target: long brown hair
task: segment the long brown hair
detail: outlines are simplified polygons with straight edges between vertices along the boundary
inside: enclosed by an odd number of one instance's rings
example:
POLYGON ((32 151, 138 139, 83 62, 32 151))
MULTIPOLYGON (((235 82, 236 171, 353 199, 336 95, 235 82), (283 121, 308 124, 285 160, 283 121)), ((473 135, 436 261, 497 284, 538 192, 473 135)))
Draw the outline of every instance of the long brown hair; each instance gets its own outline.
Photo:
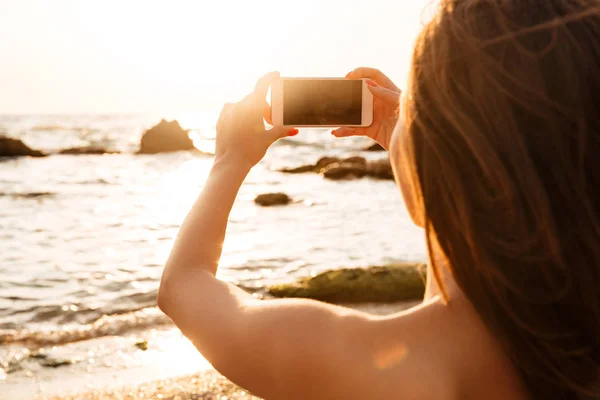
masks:
POLYGON ((438 12, 419 37, 414 53, 411 83, 407 94, 406 133, 408 145, 402 146, 415 176, 428 240, 437 242, 457 283, 508 353, 533 399, 575 399, 600 396, 597 388, 600 354, 600 2, 589 0, 441 0, 438 12))

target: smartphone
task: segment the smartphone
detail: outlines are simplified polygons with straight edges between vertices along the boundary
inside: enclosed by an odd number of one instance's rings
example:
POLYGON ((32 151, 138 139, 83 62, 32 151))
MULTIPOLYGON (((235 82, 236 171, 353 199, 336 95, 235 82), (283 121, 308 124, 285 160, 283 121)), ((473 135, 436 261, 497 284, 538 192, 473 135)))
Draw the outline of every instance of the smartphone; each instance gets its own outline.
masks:
POLYGON ((271 88, 272 125, 279 126, 308 127, 337 127, 341 126, 358 127, 371 126, 373 119, 373 96, 364 79, 352 80, 341 78, 280 78, 274 82, 271 88))

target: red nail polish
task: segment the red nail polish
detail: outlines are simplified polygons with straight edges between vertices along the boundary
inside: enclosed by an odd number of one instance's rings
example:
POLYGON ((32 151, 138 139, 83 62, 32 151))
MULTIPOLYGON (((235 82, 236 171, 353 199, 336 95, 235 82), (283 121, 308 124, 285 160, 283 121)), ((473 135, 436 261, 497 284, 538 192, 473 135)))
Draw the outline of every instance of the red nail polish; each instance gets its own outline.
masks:
POLYGON ((373 87, 377 87, 378 85, 377 83, 372 80, 367 80, 366 82, 369 86, 373 87))
POLYGON ((298 134, 299 132, 299 130, 297 129, 290 129, 288 132, 288 136, 294 136, 298 134))
POLYGON ((332 130, 334 131, 331 131, 331 135, 335 136, 336 130, 332 130))

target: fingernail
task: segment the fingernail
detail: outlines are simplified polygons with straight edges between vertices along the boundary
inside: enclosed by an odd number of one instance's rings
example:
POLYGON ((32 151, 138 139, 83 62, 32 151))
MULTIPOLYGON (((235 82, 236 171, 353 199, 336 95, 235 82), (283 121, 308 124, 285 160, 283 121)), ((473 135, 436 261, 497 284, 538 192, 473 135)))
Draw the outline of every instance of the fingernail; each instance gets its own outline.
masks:
POLYGON ((345 78, 348 78, 351 73, 352 72, 350 72, 346 74, 345 78))
POLYGON ((369 86, 373 87, 377 87, 378 85, 377 83, 372 80, 367 80, 366 82, 369 86))
POLYGON ((292 129, 288 130, 288 136, 294 136, 298 134, 299 132, 299 130, 297 129, 292 129))
POLYGON ((331 133, 331 135, 335 136, 336 132, 336 130, 332 130, 331 133))

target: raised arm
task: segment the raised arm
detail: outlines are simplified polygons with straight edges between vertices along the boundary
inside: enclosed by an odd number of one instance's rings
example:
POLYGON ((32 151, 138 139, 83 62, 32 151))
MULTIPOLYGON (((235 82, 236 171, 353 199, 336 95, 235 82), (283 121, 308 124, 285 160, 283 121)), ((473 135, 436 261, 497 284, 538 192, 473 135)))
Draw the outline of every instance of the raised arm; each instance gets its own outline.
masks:
POLYGON ((388 374, 398 374, 398 369, 381 368, 380 359, 401 351, 407 344, 407 337, 396 333, 397 322, 373 317, 347 309, 307 300, 257 300, 240 289, 215 278, 229 214, 239 189, 251 167, 263 157, 269 145, 279 138, 296 132, 280 127, 265 131, 262 119, 264 99, 270 82, 278 75, 270 74, 260 80, 254 92, 239 103, 225 106, 217 126, 217 147, 215 161, 205 186, 183 225, 164 271, 160 286, 158 304, 216 369, 236 383, 266 399, 379 398, 374 393, 386 386, 373 389, 373 383, 379 380, 397 381, 396 375, 390 380, 388 374), (391 329, 380 329, 387 324, 391 329), (369 393, 360 393, 367 388, 369 393))

